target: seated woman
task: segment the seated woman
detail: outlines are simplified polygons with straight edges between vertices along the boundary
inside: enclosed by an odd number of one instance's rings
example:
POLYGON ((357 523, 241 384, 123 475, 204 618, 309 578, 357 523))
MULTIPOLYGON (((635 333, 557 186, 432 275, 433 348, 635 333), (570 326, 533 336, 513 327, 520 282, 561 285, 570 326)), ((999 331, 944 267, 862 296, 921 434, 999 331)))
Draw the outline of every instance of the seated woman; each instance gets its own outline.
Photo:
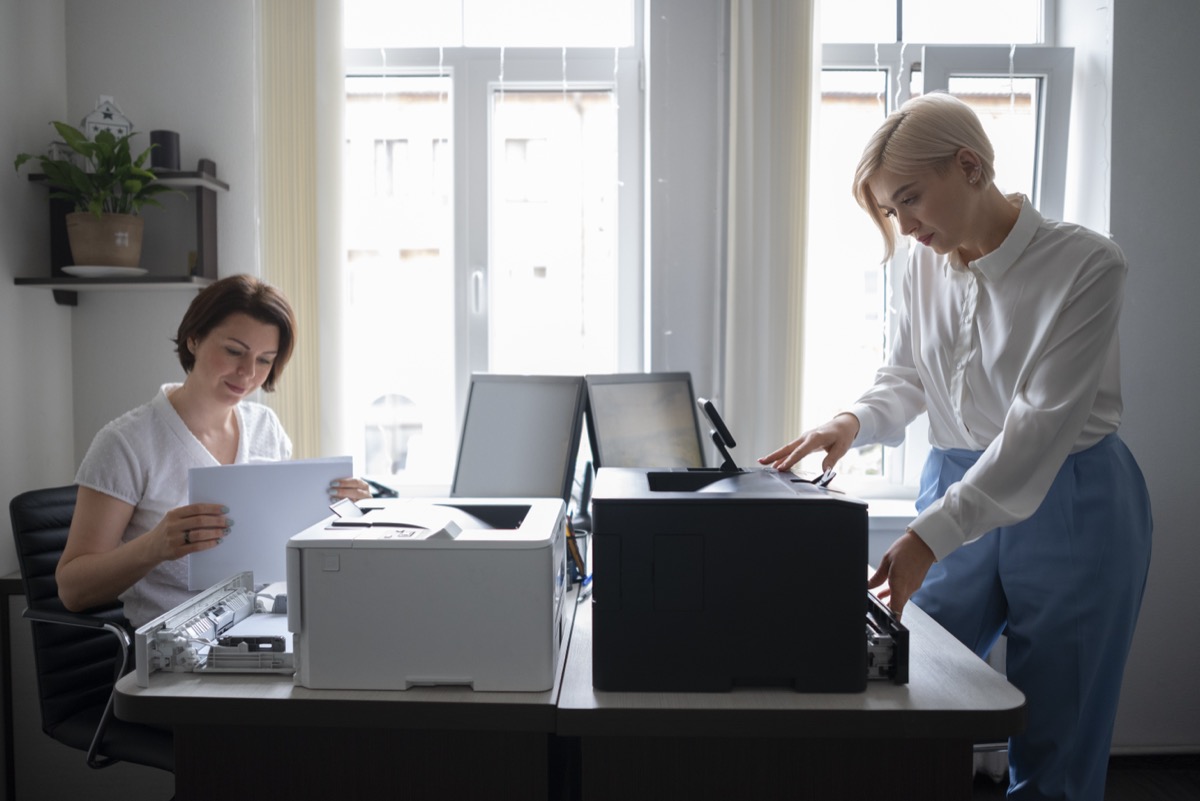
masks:
MULTIPOLYGON (((120 598, 128 619, 135 629, 189 598, 187 557, 218 546, 225 536, 238 536, 225 508, 216 504, 187 504, 189 468, 290 459, 293 445, 272 409, 247 399, 257 390, 272 391, 294 348, 295 314, 281 292, 262 281, 242 274, 219 280, 200 292, 190 305, 173 340, 186 377, 182 383, 164 384, 153 399, 107 424, 95 437, 77 472, 78 498, 66 546, 56 572, 60 597, 69 610, 82 610, 120 598)), ((369 486, 359 479, 345 478, 330 488, 332 498, 370 498, 369 486)))

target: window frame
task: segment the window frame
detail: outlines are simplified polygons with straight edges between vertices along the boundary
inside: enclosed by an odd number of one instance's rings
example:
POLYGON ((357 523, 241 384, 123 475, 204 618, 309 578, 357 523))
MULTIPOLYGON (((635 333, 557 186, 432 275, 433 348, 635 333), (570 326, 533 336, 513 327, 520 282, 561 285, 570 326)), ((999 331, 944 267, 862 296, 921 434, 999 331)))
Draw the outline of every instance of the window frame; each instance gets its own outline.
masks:
POLYGON ((1040 79, 1038 119, 1038 137, 1035 162, 1034 203, 1045 217, 1062 220, 1064 209, 1070 114, 1073 82, 1074 50, 1070 47, 970 45, 939 45, 922 47, 922 69, 925 92, 946 91, 951 77, 1030 78, 1040 79))
MULTIPOLYGON (((408 76, 450 78, 453 233, 451 239, 454 286, 455 341, 454 360, 456 419, 462 420, 471 373, 488 371, 490 287, 487 269, 492 260, 490 239, 492 166, 490 162, 494 92, 502 90, 613 90, 618 104, 617 295, 617 372, 642 370, 644 345, 643 207, 644 129, 642 25, 638 22, 634 46, 618 48, 345 48, 344 78, 408 76)), ((356 409, 357 398, 343 400, 347 409, 356 409)))

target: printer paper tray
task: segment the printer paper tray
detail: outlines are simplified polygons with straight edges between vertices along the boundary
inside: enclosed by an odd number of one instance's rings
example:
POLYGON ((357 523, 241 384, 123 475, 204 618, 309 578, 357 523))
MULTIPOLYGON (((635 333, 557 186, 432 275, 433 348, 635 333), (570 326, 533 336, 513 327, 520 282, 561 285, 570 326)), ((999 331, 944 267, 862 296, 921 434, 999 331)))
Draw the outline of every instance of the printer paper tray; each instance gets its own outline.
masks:
POLYGON ((909 632, 894 616, 889 608, 877 599, 874 594, 867 592, 868 602, 866 616, 867 664, 867 679, 872 680, 890 680, 898 684, 908 684, 909 632))
POLYGON ((290 675, 294 673, 294 661, 286 615, 257 612, 253 573, 243 572, 213 586, 138 629, 135 634, 135 661, 138 686, 148 686, 150 674, 157 671, 211 673, 270 673, 290 675))

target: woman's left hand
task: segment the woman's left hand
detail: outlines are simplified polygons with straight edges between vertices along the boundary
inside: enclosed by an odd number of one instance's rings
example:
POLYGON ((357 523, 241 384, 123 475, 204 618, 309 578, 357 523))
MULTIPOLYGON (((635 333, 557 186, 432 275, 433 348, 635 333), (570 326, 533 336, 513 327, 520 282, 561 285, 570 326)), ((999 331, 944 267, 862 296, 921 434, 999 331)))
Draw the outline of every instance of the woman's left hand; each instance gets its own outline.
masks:
POLYGON ((888 586, 878 595, 889 600, 889 606, 898 620, 901 616, 903 609, 911 597, 921 586, 930 568, 936 560, 929 546, 911 529, 906 529, 905 533, 895 541, 883 557, 877 569, 867 582, 868 590, 878 587, 886 581, 888 586))
POLYGON ((355 501, 372 498, 371 487, 362 479, 351 477, 336 480, 330 484, 330 496, 332 500, 347 498, 355 501))

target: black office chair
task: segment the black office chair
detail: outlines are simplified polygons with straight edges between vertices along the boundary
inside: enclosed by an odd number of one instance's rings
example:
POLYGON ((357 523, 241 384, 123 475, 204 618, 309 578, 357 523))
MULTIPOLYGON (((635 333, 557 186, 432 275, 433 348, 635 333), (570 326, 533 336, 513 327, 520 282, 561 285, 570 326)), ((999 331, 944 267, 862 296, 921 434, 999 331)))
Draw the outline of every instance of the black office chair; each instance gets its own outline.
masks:
POLYGON ((67 539, 78 491, 74 485, 24 492, 10 501, 12 528, 28 605, 23 617, 31 620, 42 726, 44 733, 69 746, 87 752, 87 765, 99 769, 123 760, 174 772, 173 738, 170 732, 117 719, 112 710, 115 681, 130 669, 131 636, 119 602, 82 613, 68 612, 59 599, 55 571, 67 539))

